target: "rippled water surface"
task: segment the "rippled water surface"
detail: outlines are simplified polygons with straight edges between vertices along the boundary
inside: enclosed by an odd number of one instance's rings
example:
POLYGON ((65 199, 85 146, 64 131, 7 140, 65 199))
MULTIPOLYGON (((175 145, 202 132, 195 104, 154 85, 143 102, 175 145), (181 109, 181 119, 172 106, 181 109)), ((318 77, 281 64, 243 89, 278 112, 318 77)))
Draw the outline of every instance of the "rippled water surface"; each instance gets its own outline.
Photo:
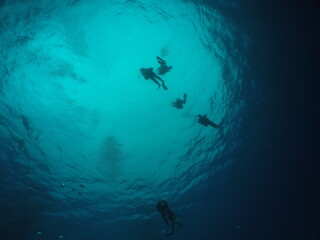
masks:
MULTIPOLYGON (((186 226, 175 234, 175 239, 211 239, 212 234, 222 237, 221 232, 229 232, 229 236, 242 233, 242 223, 236 215, 232 221, 223 218, 224 210, 229 217, 233 205, 225 202, 226 209, 217 209, 218 203, 214 203, 215 194, 231 194, 222 191, 229 188, 227 182, 234 177, 230 172, 236 167, 247 168, 244 161, 253 150, 247 143, 261 139, 260 129, 266 126, 267 114, 257 115, 267 102, 274 102, 277 94, 268 96, 263 83, 254 72, 255 37, 249 27, 239 21, 246 8, 232 1, 133 0, 18 1, 0 1, 0 109, 0 178, 4 197, 0 201, 4 217, 1 224, 13 239, 102 239, 163 239, 165 225, 154 207, 158 199, 165 199, 186 226), (138 69, 152 67, 156 73, 159 66, 155 56, 163 58, 172 69, 162 77, 169 90, 158 87, 153 81, 144 79, 138 69), (197 114, 205 114, 221 128, 204 127, 197 122, 197 114), (185 94, 188 98, 183 109, 174 108, 171 103, 185 94), (212 230, 211 222, 220 229, 212 230), (15 233, 17 225, 20 231, 15 233)), ((274 143, 266 141, 264 150, 271 151, 274 143)), ((234 186, 233 195, 224 199, 235 199, 239 190, 234 186)))

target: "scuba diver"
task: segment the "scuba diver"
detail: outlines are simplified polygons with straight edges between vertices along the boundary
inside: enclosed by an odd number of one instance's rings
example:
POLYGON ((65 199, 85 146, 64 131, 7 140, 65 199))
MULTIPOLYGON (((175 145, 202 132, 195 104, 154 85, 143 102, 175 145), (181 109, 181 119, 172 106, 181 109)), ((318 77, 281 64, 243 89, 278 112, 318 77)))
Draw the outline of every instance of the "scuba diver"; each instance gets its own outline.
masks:
POLYGON ((165 60, 164 60, 161 58, 157 56, 156 58, 158 62, 160 65, 161 66, 157 69, 159 74, 159 75, 163 75, 170 71, 172 68, 172 66, 167 66, 165 60))
POLYGON ((143 76, 145 79, 146 80, 150 79, 156 83, 160 88, 161 85, 159 83, 156 79, 160 80, 162 82, 162 86, 164 90, 167 90, 168 89, 165 85, 164 81, 158 76, 153 72, 153 68, 141 68, 140 71, 143 76))
POLYGON ((198 123, 204 125, 206 128, 209 125, 215 128, 219 128, 220 126, 214 123, 210 120, 208 119, 207 115, 199 115, 201 114, 197 115, 198 119, 198 123))
POLYGON ((159 200, 156 207, 157 211, 161 214, 167 226, 169 226, 169 224, 168 220, 172 222, 171 223, 172 228, 171 232, 166 234, 165 237, 167 237, 173 234, 174 234, 174 225, 176 224, 180 226, 181 227, 184 225, 177 221, 177 217, 169 208, 168 203, 164 200, 159 200))
POLYGON ((188 94, 184 93, 183 98, 184 99, 177 98, 176 101, 172 102, 171 106, 172 105, 174 107, 179 108, 177 109, 182 109, 184 104, 186 103, 187 95, 188 94))

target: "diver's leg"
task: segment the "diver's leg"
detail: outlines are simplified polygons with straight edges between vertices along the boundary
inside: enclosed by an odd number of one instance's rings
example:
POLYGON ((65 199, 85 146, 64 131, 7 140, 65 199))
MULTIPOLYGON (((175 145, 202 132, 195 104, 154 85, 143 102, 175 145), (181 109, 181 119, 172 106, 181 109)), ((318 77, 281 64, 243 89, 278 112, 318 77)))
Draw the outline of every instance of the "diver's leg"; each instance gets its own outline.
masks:
POLYGON ((164 90, 168 90, 168 88, 163 82, 162 86, 164 90))
POLYGON ((174 224, 172 221, 172 231, 169 233, 164 236, 167 237, 174 234, 174 224))
POLYGON ((162 64, 157 70, 159 75, 164 75, 164 69, 162 68, 164 68, 162 64))
POLYGON ((159 64, 162 65, 166 64, 166 62, 161 58, 157 56, 156 58, 159 64))
POLYGON ((164 83, 164 82, 160 77, 155 75, 154 77, 162 82, 163 85, 164 83))
POLYGON ((167 226, 169 227, 169 224, 165 214, 162 214, 162 216, 167 226))
POLYGON ((216 124, 210 121, 209 125, 215 128, 219 128, 220 127, 216 124))
POLYGON ((167 237, 171 235, 173 235, 172 231, 171 233, 166 234, 165 237, 167 237))
POLYGON ((161 86, 159 82, 154 78, 149 78, 156 83, 159 87, 161 86))
POLYGON ((156 78, 162 82, 162 87, 165 89, 163 90, 167 90, 168 89, 164 82, 159 76, 155 76, 155 78, 156 78))
POLYGON ((158 62, 162 67, 166 65, 165 62, 159 61, 158 59, 158 62))
POLYGON ((177 221, 174 222, 181 227, 183 226, 183 224, 177 221))

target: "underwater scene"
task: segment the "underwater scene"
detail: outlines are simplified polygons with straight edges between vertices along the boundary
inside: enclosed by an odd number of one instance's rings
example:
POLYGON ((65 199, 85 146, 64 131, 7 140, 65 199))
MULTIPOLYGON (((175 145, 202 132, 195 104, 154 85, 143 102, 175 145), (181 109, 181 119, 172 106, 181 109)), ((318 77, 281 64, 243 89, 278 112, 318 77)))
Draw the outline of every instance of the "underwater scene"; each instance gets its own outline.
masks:
POLYGON ((308 52, 301 44, 311 48, 317 41, 316 33, 320 22, 306 18, 308 11, 299 12, 300 4, 246 0, 133 0, 0 0, 0 238, 8 240, 85 240, 89 239, 138 240, 181 239, 185 240, 238 239, 254 240, 320 239, 319 183, 319 153, 315 150, 319 145, 318 130, 310 128, 318 121, 318 107, 311 108, 306 102, 318 102, 311 96, 316 90, 313 84, 299 85, 300 78, 313 79, 313 58, 319 56, 319 46, 308 52), (299 38, 298 32, 305 32, 305 38, 299 38), (314 35, 308 35, 309 28, 315 31, 314 35), (307 94, 307 87, 313 88, 307 94))

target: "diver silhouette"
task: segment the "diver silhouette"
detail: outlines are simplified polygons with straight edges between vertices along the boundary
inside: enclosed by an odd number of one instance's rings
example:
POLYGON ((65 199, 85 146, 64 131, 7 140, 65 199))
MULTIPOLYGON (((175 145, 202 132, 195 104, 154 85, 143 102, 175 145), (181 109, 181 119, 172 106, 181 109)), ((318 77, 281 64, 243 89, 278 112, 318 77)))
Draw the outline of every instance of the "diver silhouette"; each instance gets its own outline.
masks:
POLYGON ((184 104, 186 103, 187 95, 188 94, 184 93, 183 98, 184 99, 178 98, 177 97, 176 101, 172 102, 172 106, 179 109, 182 109, 184 104))
POLYGON ((208 119, 207 115, 199 115, 201 114, 197 115, 198 119, 198 123, 205 126, 205 127, 210 126, 214 127, 215 128, 219 128, 220 126, 214 123, 210 120, 208 119))
POLYGON ((162 82, 162 86, 164 90, 165 90, 169 89, 166 87, 164 82, 163 79, 162 79, 153 72, 153 68, 141 68, 140 71, 145 79, 146 80, 150 79, 156 83, 159 87, 161 86, 159 82, 158 83, 157 79, 162 82))
POLYGON ((164 200, 159 200, 156 207, 157 211, 161 214, 167 226, 169 226, 169 220, 171 223, 171 232, 166 234, 165 237, 167 237, 173 234, 174 234, 174 228, 175 224, 180 226, 181 227, 184 225, 177 221, 177 217, 169 208, 168 203, 164 200))
POLYGON ((161 58, 157 56, 156 58, 158 62, 160 65, 161 66, 157 69, 159 74, 159 75, 163 75, 170 71, 172 68, 172 66, 168 66, 166 65, 166 61, 161 58))

